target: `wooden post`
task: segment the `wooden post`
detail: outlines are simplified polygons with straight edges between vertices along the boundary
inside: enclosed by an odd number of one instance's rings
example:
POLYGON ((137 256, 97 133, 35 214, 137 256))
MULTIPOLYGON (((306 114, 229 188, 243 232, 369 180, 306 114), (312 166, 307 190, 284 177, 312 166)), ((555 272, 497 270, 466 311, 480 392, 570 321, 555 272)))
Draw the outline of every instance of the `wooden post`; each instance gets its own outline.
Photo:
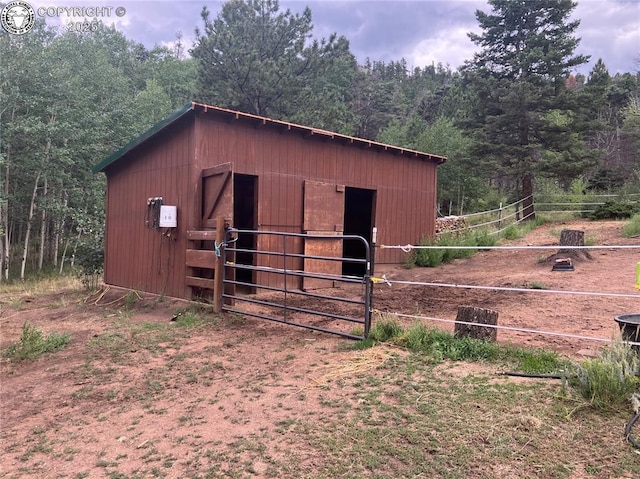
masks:
MULTIPOLYGON (((213 300, 214 312, 219 313, 222 309, 222 301, 224 272, 224 262, 223 253, 222 255, 217 256, 215 261, 214 280, 213 300)), ((223 244, 225 239, 224 216, 218 216, 216 220, 216 237, 215 242, 221 252, 224 247, 223 244)))
POLYGON ((497 337, 497 329, 489 327, 477 326, 466 324, 461 324, 457 322, 474 323, 482 324, 497 325, 498 317, 498 312, 492 310, 475 307, 465 306, 459 306, 458 309, 454 331, 455 337, 471 337, 485 340, 496 341, 497 337))

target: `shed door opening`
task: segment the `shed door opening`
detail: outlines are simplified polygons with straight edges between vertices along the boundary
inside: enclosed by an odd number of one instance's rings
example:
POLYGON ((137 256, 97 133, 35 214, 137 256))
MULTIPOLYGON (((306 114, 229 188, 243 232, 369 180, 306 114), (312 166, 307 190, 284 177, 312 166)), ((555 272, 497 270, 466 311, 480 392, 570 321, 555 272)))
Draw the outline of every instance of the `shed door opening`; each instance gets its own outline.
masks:
MULTIPOLYGON (((346 187, 345 192, 344 229, 344 235, 358 235, 364 237, 371 245, 374 219, 375 190, 346 187)), ((351 240, 345 239, 343 242, 343 255, 345 258, 366 259, 366 249, 364 244, 358 240, 351 240)), ((343 275, 350 275, 361 276, 366 273, 366 266, 363 264, 356 264, 348 262, 343 262, 343 275)))
MULTIPOLYGON (((234 227, 240 230, 257 230, 257 176, 237 174, 234 174, 234 194, 233 209, 234 227)), ((257 243, 257 235, 245 233, 246 234, 238 234, 238 238, 236 246, 239 249, 255 250, 257 243)), ((256 254, 252 252, 236 252, 235 264, 252 265, 256 264, 256 254)), ((236 271, 236 280, 242 282, 255 284, 255 271, 238 268, 236 271)))

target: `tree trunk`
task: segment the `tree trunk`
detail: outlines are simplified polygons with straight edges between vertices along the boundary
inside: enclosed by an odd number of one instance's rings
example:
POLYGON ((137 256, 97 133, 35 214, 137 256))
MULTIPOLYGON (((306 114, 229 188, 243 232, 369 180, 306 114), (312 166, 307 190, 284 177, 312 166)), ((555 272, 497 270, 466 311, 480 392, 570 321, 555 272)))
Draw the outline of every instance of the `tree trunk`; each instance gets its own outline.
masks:
MULTIPOLYGON (((0 255, 0 282, 3 276, 7 282, 9 278, 10 258, 10 241, 8 212, 9 204, 9 189, 10 159, 11 153, 7 145, 5 161, 4 186, 0 185, 0 188, 4 193, 6 199, 2 200, 2 195, 0 195, 0 232, 4 235, 1 246, 0 255)), ((12 122, 15 117, 15 109, 11 116, 12 122)), ((0 137, 0 155, 2 143, 0 137)))
POLYGON ((486 340, 496 341, 497 337, 497 328, 479 326, 464 324, 458 322, 497 325, 498 317, 498 312, 492 310, 475 307, 465 306, 459 306, 458 309, 454 331, 455 337, 469 337, 486 340))
MULTIPOLYGON (((44 260, 45 246, 46 238, 47 218, 46 209, 47 208, 43 207, 41 217, 40 242, 39 250, 38 265, 38 271, 42 271, 44 260)), ((48 183, 46 175, 44 181, 43 191, 43 195, 45 199, 48 192, 48 183)))
POLYGON ((80 229, 79 229, 74 245, 73 251, 71 259, 71 266, 72 268, 75 264, 75 260, 77 249, 81 235, 82 230, 80 229))
POLYGON ((533 179, 531 173, 526 172, 522 180, 522 194, 523 198, 522 203, 522 219, 527 221, 531 220, 535 220, 535 215, 533 199, 533 179))
POLYGON ((54 236, 53 241, 53 247, 52 258, 53 266, 58 267, 59 244, 60 240, 60 232, 63 226, 63 221, 59 227, 54 226, 55 230, 53 236, 54 236))
POLYGON ((62 275, 67 252, 71 237, 69 234, 66 239, 60 264, 59 275, 62 275))
MULTIPOLYGON (((65 214, 67 207, 68 203, 66 191, 64 188, 61 188, 63 200, 62 204, 63 206, 59 225, 55 227, 55 239, 53 261, 55 267, 59 266, 58 265, 59 248, 61 240, 61 236, 64 236, 65 218, 65 214)), ((64 254, 66 254, 68 244, 68 240, 64 249, 64 254)), ((62 270, 64 263, 63 259, 60 270, 60 274, 62 274, 62 270)))
POLYGON ((21 266, 20 279, 24 280, 25 271, 31 230, 33 221, 33 217, 35 212, 35 204, 37 195, 37 191, 40 177, 41 173, 39 172, 36 178, 33 191, 29 212, 26 228, 23 253, 21 262, 21 266))

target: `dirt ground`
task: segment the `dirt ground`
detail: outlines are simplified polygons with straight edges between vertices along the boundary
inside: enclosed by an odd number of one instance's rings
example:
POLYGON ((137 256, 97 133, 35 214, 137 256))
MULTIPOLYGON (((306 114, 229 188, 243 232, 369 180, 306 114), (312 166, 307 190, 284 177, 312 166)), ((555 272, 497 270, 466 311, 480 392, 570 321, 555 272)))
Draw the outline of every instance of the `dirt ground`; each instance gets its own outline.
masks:
MULTIPOLYGON (((497 250, 481 252, 468 259, 460 260, 435 268, 380 268, 379 274, 384 273, 388 279, 441 283, 537 289, 543 288, 534 293, 397 285, 385 288, 382 284, 376 288, 374 302, 377 309, 455 320, 458 305, 475 306, 499 312, 498 323, 504 326, 598 338, 609 339, 619 335, 619 329, 614 319, 618 315, 640 312, 640 294, 635 286, 636 263, 640 261, 640 249, 599 249, 590 251, 593 260, 574 261, 574 271, 552 271, 552 264, 545 260, 557 251, 528 249, 524 250, 497 250), (592 292, 637 295, 633 298, 545 293, 545 289, 556 291, 592 292)), ((555 223, 538 228, 520 240, 505 242, 505 244, 522 246, 557 245, 562 229, 584 230, 586 243, 593 246, 624 245, 640 245, 640 238, 623 238, 620 233, 625 223, 617 221, 575 221, 568 223, 555 223)), ((601 343, 557 336, 515 332, 500 330, 497 339, 521 345, 547 348, 569 355, 589 355, 591 350, 598 348, 601 343)))
MULTIPOLYGON (((284 427, 290 410, 302 413, 319 397, 300 398, 308 391, 358 361, 360 371, 384 361, 386 352, 378 350, 364 355, 339 346, 347 340, 330 335, 234 315, 210 325, 180 329, 165 337, 148 325, 166 326, 177 311, 188 306, 185 302, 142 295, 133 299, 127 292, 112 287, 102 295, 89 296, 81 290, 5 293, 0 295, 0 346, 2 350, 18 339, 25 321, 48 333, 70 333, 73 339, 66 349, 33 361, 18 362, 2 359, 0 373, 1 445, 0 477, 74 478, 95 477, 221 477, 225 474, 201 475, 204 458, 218 445, 234 449, 237 455, 217 457, 220 463, 251 457, 250 477, 273 477, 272 462, 287 458, 291 447, 284 436, 273 432, 270 463, 262 462, 245 438, 267 433, 276 423, 284 427), (123 323, 129 329, 126 338, 120 333, 123 323), (141 403, 143 411, 131 405, 141 403)), ((434 282, 524 288, 542 285, 551 290, 639 294, 635 287, 635 265, 640 259, 638 249, 592 251, 593 260, 576 263, 573 272, 552 272, 550 263, 542 261, 554 251, 525 250, 488 251, 436 268, 379 267, 376 273, 387 277, 393 285, 376 284, 373 304, 377 310, 453 320, 460 304, 497 310, 500 325, 608 339, 617 334, 616 315, 640 312, 640 298, 624 298, 550 294, 430 287, 392 283, 396 281, 434 282)), ((623 222, 577 222, 547 225, 510 244, 531 245, 556 245, 562 228, 583 230, 588 242, 599 245, 640 244, 640 239, 623 239, 620 234, 623 222)), ((521 345, 547 348, 575 357, 591 354, 602 343, 556 336, 500 331, 497 339, 521 345)), ((315 458, 301 456, 298 460, 312 464, 315 458)), ((450 330, 451 324, 431 323, 450 330)))

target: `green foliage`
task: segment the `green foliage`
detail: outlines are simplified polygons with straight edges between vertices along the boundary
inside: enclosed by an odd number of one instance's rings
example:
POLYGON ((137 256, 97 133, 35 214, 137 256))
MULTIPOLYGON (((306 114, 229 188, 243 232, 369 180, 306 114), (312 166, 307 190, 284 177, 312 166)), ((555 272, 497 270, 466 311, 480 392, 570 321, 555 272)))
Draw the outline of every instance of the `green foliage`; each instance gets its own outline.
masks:
POLYGON ((622 230, 622 235, 625 237, 634 237, 640 235, 640 213, 635 213, 630 219, 624 226, 622 230))
POLYGON ((501 233, 503 238, 509 240, 513 240, 517 239, 521 237, 521 233, 517 225, 513 224, 511 224, 506 227, 502 233, 501 233))
POLYGON ((480 229, 474 229, 462 234, 445 234, 439 235, 435 240, 422 237, 417 246, 428 246, 434 248, 417 248, 411 254, 407 264, 425 267, 432 267, 458 259, 468 257, 472 255, 483 247, 494 246, 497 242, 497 238, 488 231, 480 229), (477 246, 479 248, 451 249, 438 249, 437 246, 456 246, 473 247, 477 246))
MULTIPOLYGON (((445 250, 428 248, 421 248, 413 251, 410 255, 408 260, 409 264, 424 267, 433 267, 442 264, 445 250)), ((418 242, 418 246, 434 246, 438 244, 437 240, 423 238, 418 242)))
POLYGON ((594 220, 615 219, 624 219, 632 217, 639 209, 638 204, 623 200, 608 200, 602 205, 597 205, 594 211, 590 214, 590 218, 594 220))
POLYGON ((192 327, 197 326, 203 324, 207 322, 207 318, 203 316, 199 312, 188 309, 183 311, 176 314, 176 318, 175 322, 176 326, 183 327, 192 327))
POLYGON ((607 409, 620 407, 627 403, 637 388, 639 380, 638 375, 640 371, 640 360, 637 354, 628 343, 618 341, 609 346, 604 348, 597 358, 585 361, 578 365, 576 373, 577 379, 575 383, 579 392, 588 401, 590 405, 598 409, 607 409))
POLYGON ((87 290, 93 290, 97 289, 102 274, 104 269, 104 233, 102 227, 103 219, 97 215, 91 216, 84 215, 78 218, 78 231, 80 239, 75 254, 77 262, 80 268, 79 274, 83 284, 87 290))
POLYGON ((472 168, 472 160, 470 156, 471 138, 460 129, 455 126, 453 120, 441 117, 429 124, 415 114, 403 121, 396 120, 391 122, 379 135, 378 140, 382 142, 436 154, 447 157, 447 162, 438 167, 438 197, 440 209, 447 213, 451 210, 460 214, 463 207, 469 209, 478 206, 481 199, 487 192, 487 188, 482 180, 483 172, 478 170, 477 165, 473 165, 475 174, 470 176, 467 172, 472 168))
POLYGON ((521 349, 506 347, 505 356, 511 356, 517 361, 519 370, 524 373, 529 374, 546 374, 562 372, 566 374, 570 364, 568 361, 560 359, 558 355, 555 351, 548 351, 537 349, 521 349))
POLYGON ((318 128, 353 129, 354 117, 347 108, 352 90, 351 80, 356 71, 356 63, 346 40, 334 34, 327 40, 311 40, 312 24, 310 8, 306 8, 302 14, 293 14, 289 10, 281 11, 278 0, 240 0, 225 2, 217 17, 211 21, 209 10, 204 6, 201 15, 204 25, 204 34, 196 29, 196 43, 191 55, 199 61, 198 76, 199 98, 209 103, 250 113, 281 119, 298 119, 318 128))
POLYGON ((34 359, 46 353, 53 352, 62 349, 70 342, 71 338, 70 334, 62 334, 52 333, 47 336, 40 330, 26 322, 23 325, 21 336, 19 341, 9 346, 3 353, 4 357, 22 360, 29 359, 34 359))

